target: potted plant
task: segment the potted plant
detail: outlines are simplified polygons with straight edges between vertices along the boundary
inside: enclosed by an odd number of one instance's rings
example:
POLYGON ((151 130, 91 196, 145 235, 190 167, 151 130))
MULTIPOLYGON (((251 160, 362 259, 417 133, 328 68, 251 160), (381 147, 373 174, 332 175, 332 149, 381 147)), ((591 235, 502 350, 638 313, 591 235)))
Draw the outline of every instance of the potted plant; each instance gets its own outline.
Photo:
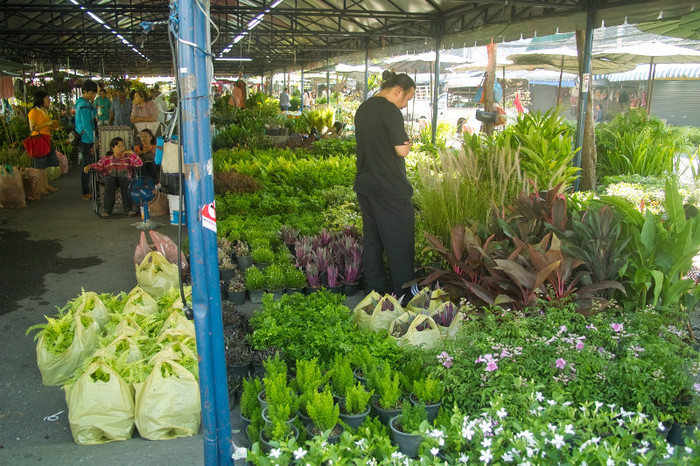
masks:
POLYGON ((381 369, 377 369, 373 371, 371 379, 378 396, 373 405, 379 419, 385 425, 389 425, 390 419, 398 414, 401 410, 404 401, 401 399, 400 380, 399 375, 385 364, 381 369))
POLYGON ((219 265, 220 279, 224 284, 228 284, 233 277, 235 272, 234 269, 235 266, 230 256, 226 255, 219 255, 219 265))
POLYGON ((246 295, 245 280, 243 276, 237 267, 234 271, 234 276, 230 281, 227 288, 229 301, 236 305, 240 305, 244 304, 246 295))
POLYGON ((349 358, 346 357, 338 353, 335 357, 331 370, 331 376, 330 380, 335 400, 338 402, 342 401, 348 388, 352 387, 355 381, 353 372, 349 358))
POLYGON ((364 385, 367 385, 367 377, 373 368, 377 367, 376 358, 371 354, 367 348, 363 346, 361 347, 357 346, 350 355, 351 361, 355 367, 354 368, 353 372, 355 379, 364 385))
POLYGON ((239 379, 245 377, 249 374, 250 366, 252 362, 253 356, 252 352, 245 338, 245 333, 240 329, 228 327, 224 332, 225 356, 228 376, 239 379))
POLYGON ((402 453, 408 457, 412 458, 417 456, 423 437, 420 433, 420 428, 422 423, 427 421, 427 414, 423 405, 412 405, 406 402, 403 406, 400 414, 395 416, 391 419, 390 426, 392 439, 402 453))
POLYGON ((264 270, 265 286, 268 292, 272 293, 275 299, 280 299, 284 293, 286 278, 285 271, 282 265, 278 264, 272 264, 264 270))
POLYGON ((346 258, 344 270, 342 277, 342 292, 347 296, 353 296, 357 291, 359 284, 359 280, 361 272, 361 255, 359 259, 350 258, 346 258))
POLYGON ((251 255, 256 266, 263 270, 273 262, 274 258, 274 253, 271 248, 267 247, 256 247, 251 251, 251 255))
POLYGON ((262 271, 255 266, 250 266, 245 273, 245 286, 248 290, 250 301, 253 303, 258 304, 262 302, 262 295, 264 294, 265 282, 265 277, 262 271))
POLYGON ((424 405, 427 412, 427 418, 429 422, 433 422, 441 405, 442 399, 444 395, 444 387, 441 381, 427 376, 426 378, 415 380, 413 384, 413 390, 410 396, 411 403, 415 405, 420 404, 424 405))
POLYGON ((245 272, 247 268, 251 266, 253 262, 248 244, 242 240, 237 240, 233 247, 233 250, 236 257, 237 264, 239 268, 242 272, 245 272))
POLYGON ((295 380, 299 397, 299 415, 304 425, 308 424, 311 420, 306 411, 306 404, 312 400, 313 394, 318 392, 321 387, 326 384, 331 375, 330 371, 323 375, 316 358, 309 360, 296 360, 296 376, 295 380))
POLYGON ((306 409, 312 421, 306 428, 308 435, 311 437, 318 435, 328 435, 328 443, 337 443, 343 430, 342 426, 338 423, 339 419, 339 409, 338 405, 334 403, 333 396, 327 386, 324 391, 314 393, 311 401, 307 402, 306 409))
POLYGON ((320 274, 319 268, 313 263, 309 263, 306 267, 305 271, 307 279, 308 285, 306 289, 306 294, 310 294, 321 289, 320 274))
POLYGON ((267 406, 263 408, 263 417, 266 422, 270 422, 274 417, 282 418, 287 422, 292 422, 297 416, 299 400, 295 392, 287 383, 287 374, 281 372, 266 376, 263 380, 264 394, 267 406))
POLYGON ((282 240, 289 250, 291 254, 295 254, 295 244, 296 240, 299 236, 300 231, 296 228, 291 226, 285 225, 280 226, 280 236, 282 240))
POLYGON ((332 264, 327 267, 326 272, 326 276, 329 290, 333 293, 338 294, 342 292, 342 286, 339 281, 339 269, 336 265, 332 264))
POLYGON ((296 267, 291 265, 287 267, 285 274, 285 286, 288 294, 297 293, 303 293, 303 290, 307 283, 307 278, 303 271, 296 267))
POLYGON ((262 410, 259 403, 258 395, 262 389, 262 385, 260 379, 257 378, 243 379, 243 389, 240 401, 240 416, 246 428, 251 424, 251 420, 257 415, 260 416, 262 410))
POLYGON ((265 425, 260 434, 260 440, 263 451, 270 452, 273 447, 287 441, 290 437, 298 438, 298 431, 294 425, 285 421, 283 418, 273 417, 270 422, 265 425))
POLYGON ((374 389, 368 392, 362 384, 358 382, 356 385, 348 387, 345 393, 345 398, 340 404, 340 419, 351 428, 356 429, 362 424, 370 411, 370 400, 374 393, 374 389))

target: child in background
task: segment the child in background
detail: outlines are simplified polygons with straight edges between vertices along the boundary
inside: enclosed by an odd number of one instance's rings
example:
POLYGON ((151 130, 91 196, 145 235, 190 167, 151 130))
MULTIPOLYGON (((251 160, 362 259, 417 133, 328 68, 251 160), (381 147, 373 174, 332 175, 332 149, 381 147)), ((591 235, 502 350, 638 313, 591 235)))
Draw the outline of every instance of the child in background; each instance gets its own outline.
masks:
POLYGON ((110 142, 110 151, 102 158, 97 163, 93 163, 84 167, 84 172, 87 173, 91 169, 98 171, 103 177, 104 187, 104 209, 101 215, 104 218, 110 217, 114 206, 116 186, 119 185, 121 193, 123 206, 128 216, 136 216, 137 214, 133 209, 133 204, 128 192, 129 184, 133 177, 133 168, 142 166, 144 162, 133 152, 126 153, 122 137, 115 137, 110 142))

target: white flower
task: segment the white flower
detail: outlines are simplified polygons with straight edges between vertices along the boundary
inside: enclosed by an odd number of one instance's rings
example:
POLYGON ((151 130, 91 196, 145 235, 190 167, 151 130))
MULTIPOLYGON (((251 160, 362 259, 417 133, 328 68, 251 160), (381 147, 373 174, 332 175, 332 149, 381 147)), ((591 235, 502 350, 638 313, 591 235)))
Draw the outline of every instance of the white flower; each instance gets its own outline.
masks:
POLYGON ((617 405, 613 403, 614 404, 610 404, 606 405, 610 408, 611 411, 614 410, 617 405))
POLYGON ((492 442, 493 441, 489 438, 484 438, 481 443, 482 447, 487 448, 491 446, 492 442))
POLYGON ((391 454, 391 458, 396 459, 401 459, 405 456, 402 453, 397 451, 391 454))
POLYGON ((307 451, 300 447, 301 448, 299 448, 293 452, 295 459, 299 460, 304 457, 307 453, 307 451))
POLYGON ((490 450, 491 449, 481 450, 480 461, 481 461, 487 464, 493 459, 493 456, 490 450))
POLYGON ((434 447, 433 449, 432 447, 430 451, 433 456, 437 456, 438 455, 440 451, 439 448, 434 447))
POLYGON ((508 415, 507 410, 506 412, 505 408, 502 408, 498 410, 496 414, 500 419, 507 417, 508 415))
POLYGON ((572 424, 567 424, 564 431, 565 433, 571 435, 575 435, 575 432, 572 424))
POLYGON ((557 428, 557 426, 550 423, 549 422, 547 426, 548 428, 548 429, 552 431, 552 432, 556 432, 557 428))
POLYGON ((603 403, 599 402, 600 401, 595 401, 595 404, 596 410, 603 406, 603 403))
POLYGON ((361 439, 355 442, 355 446, 360 447, 358 448, 364 449, 365 443, 366 443, 366 439, 365 438, 361 438, 361 439))
POLYGON ((526 453, 529 458, 531 458, 534 454, 535 453, 533 449, 529 447, 526 447, 526 453))
POLYGON ((544 397, 541 392, 536 392, 535 395, 535 399, 540 402, 544 400, 544 397))
POLYGON ((649 450, 648 448, 644 447, 645 448, 640 448, 636 450, 637 453, 643 455, 649 450))
POLYGON ((567 402, 563 402, 562 405, 567 407, 571 405, 573 403, 570 401, 565 401, 567 402))
POLYGON ((692 454, 693 450, 689 447, 685 447, 685 452, 689 454, 692 454))
POLYGON ((536 409, 531 409, 529 412, 533 415, 538 415, 539 413, 540 412, 536 409))
POLYGON ((598 445, 601 439, 600 437, 592 437, 590 440, 591 442, 596 444, 597 445, 598 445))
POLYGON ((463 438, 468 439, 470 442, 475 432, 474 431, 471 427, 463 427, 462 430, 462 434, 463 438))
POLYGON ((501 460, 505 462, 513 462, 513 455, 510 453, 507 452, 502 454, 501 460))
POLYGON ((606 462, 606 466, 615 466, 615 460, 609 457, 606 462))
POLYGON ((586 411, 586 407, 584 406, 580 406, 579 408, 584 414, 586 411))
POLYGON ((504 430, 502 426, 499 426, 498 428, 494 430, 494 435, 498 436, 502 434, 504 430))
POLYGON ((659 422, 657 428, 658 430, 663 432, 666 429, 663 423, 661 422, 659 422))
POLYGON ((467 464, 469 460, 469 456, 465 455, 466 454, 461 454, 458 460, 460 463, 467 464))
POLYGON ((558 403, 554 400, 547 400, 547 403, 551 406, 553 406, 557 404, 558 403))
POLYGON ((270 450, 270 456, 276 459, 280 457, 282 452, 281 453, 281 449, 277 448, 270 450))
POLYGON ((428 432, 428 436, 432 438, 441 438, 445 435, 444 434, 441 430, 435 429, 432 430, 428 432))
POLYGON ((563 435, 557 434, 555 434, 554 438, 555 439, 549 442, 556 447, 558 449, 559 449, 565 444, 563 435))

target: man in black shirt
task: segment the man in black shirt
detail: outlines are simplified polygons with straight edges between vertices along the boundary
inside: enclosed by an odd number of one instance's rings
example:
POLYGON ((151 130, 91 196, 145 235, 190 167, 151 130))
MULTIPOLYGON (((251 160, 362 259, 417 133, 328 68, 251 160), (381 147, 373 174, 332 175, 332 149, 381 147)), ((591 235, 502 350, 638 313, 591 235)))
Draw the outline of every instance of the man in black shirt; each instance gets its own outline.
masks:
POLYGON ((366 287, 382 293, 387 292, 393 293, 398 297, 411 295, 403 285, 414 279, 415 215, 412 200, 413 189, 406 176, 405 158, 410 151, 411 143, 405 131, 401 110, 413 96, 416 83, 407 75, 385 71, 380 92, 360 105, 355 116, 355 130, 357 145, 357 171, 354 187, 362 211, 364 244, 363 249, 363 263, 366 287), (384 269, 383 256, 386 252, 392 286, 388 287, 384 269))

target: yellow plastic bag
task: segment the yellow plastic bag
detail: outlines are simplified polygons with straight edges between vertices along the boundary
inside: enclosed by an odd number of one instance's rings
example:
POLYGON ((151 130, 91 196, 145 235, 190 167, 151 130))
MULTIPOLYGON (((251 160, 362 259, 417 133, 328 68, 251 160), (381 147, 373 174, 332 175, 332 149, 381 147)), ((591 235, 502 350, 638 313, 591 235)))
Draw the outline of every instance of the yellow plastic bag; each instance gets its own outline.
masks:
POLYGON ((82 301, 75 314, 82 314, 91 316, 96 321, 101 328, 108 323, 110 319, 109 312, 97 293, 93 292, 86 292, 83 290, 80 297, 82 301))
POLYGON ((391 295, 385 295, 378 302, 370 318, 369 329, 376 332, 383 330, 388 330, 393 320, 394 320, 405 312, 400 303, 391 295))
POLYGON ((136 396, 135 409, 135 423, 141 437, 151 440, 161 440, 196 435, 200 428, 201 414, 199 386, 193 374, 174 361, 160 360, 154 366, 153 370, 144 383, 135 385, 136 396))
POLYGON ((425 349, 430 349, 440 340, 440 332, 436 324, 431 317, 424 314, 414 314, 406 312, 394 320, 390 326, 389 332, 392 336, 396 337, 400 346, 406 345, 421 346, 425 349))
POLYGON ((353 310, 353 314, 354 320, 360 330, 369 330, 369 325, 371 316, 377 304, 381 300, 381 295, 375 291, 372 291, 364 297, 353 310))
POLYGON ((127 300, 124 307, 123 314, 136 314, 144 316, 147 316, 158 312, 158 305, 154 298, 140 287, 138 286, 131 290, 131 291, 127 297, 127 300))
POLYGON ((80 445, 89 445, 131 439, 134 427, 134 392, 132 387, 123 380, 121 376, 101 360, 92 363, 81 377, 73 384, 64 387, 69 412, 68 416, 74 441, 80 445))
POLYGON ((122 335, 114 339, 110 344, 95 351, 92 356, 94 358, 100 358, 112 356, 116 356, 117 353, 127 353, 125 360, 125 362, 130 364, 138 361, 144 359, 142 352, 138 344, 128 336, 122 335))
POLYGON ((195 336, 195 327, 193 322, 186 318, 182 310, 178 309, 173 309, 169 316, 165 321, 162 326, 160 332, 162 333, 167 330, 172 329, 181 330, 186 332, 193 337, 195 336))
POLYGON ((138 286, 149 294, 154 298, 158 298, 172 288, 178 286, 179 282, 179 277, 177 265, 169 263, 162 254, 156 252, 152 252, 147 254, 143 261, 136 268, 136 277, 138 286))
POLYGON ((457 334, 462 327, 465 316, 465 313, 460 312, 459 308, 450 301, 446 301, 433 311, 430 316, 435 322, 439 330, 442 337, 447 338, 454 339, 457 334))
POLYGON ((444 293, 441 289, 437 289, 431 292, 430 287, 423 287, 419 293, 415 295, 407 305, 406 310, 417 314, 422 313, 429 315, 443 302, 438 298, 444 293))
POLYGON ((38 340, 36 348, 38 366, 41 373, 43 384, 48 386, 59 385, 70 378, 86 357, 90 356, 97 346, 100 328, 97 322, 93 320, 87 328, 83 325, 80 315, 77 311, 73 318, 74 331, 73 340, 66 350, 60 353, 52 353, 47 347, 46 336, 42 334, 38 340))

